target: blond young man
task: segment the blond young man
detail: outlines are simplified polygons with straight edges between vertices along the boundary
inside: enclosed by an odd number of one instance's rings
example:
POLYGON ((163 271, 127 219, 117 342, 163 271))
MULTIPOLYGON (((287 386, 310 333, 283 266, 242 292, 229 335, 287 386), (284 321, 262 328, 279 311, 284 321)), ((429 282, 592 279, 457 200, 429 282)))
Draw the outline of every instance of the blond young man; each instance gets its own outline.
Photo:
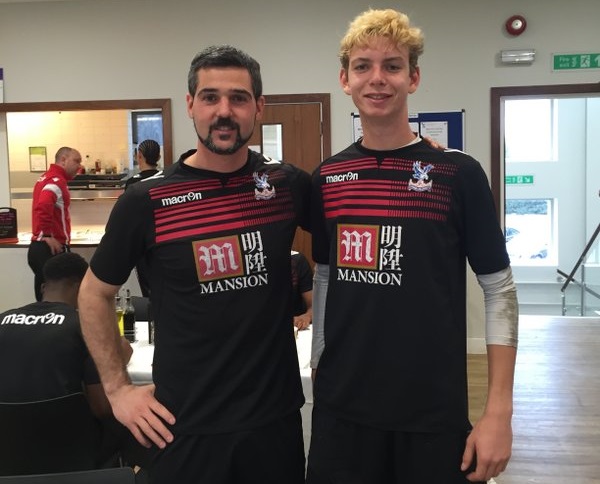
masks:
POLYGON ((460 483, 485 481, 505 470, 511 451, 512 390, 517 338, 517 300, 505 244, 486 177, 478 161, 459 151, 434 149, 413 133, 408 122, 407 97, 418 89, 421 74, 417 62, 424 49, 422 31, 411 26, 407 16, 394 10, 369 10, 355 18, 341 43, 341 85, 359 110, 364 137, 323 163, 313 174, 313 256, 317 264, 314 290, 313 351, 311 365, 315 370, 315 401, 307 483, 460 483), (466 367, 466 261, 475 272, 485 296, 489 375, 488 399, 483 415, 472 429, 468 419, 466 367))

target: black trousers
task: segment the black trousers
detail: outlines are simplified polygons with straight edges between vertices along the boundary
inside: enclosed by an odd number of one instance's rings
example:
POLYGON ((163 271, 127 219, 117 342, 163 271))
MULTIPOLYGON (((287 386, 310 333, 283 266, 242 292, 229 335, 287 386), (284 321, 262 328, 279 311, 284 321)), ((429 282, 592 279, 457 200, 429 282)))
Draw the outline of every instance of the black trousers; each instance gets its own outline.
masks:
MULTIPOLYGON (((29 267, 31 268, 34 274, 34 288, 36 300, 41 302, 42 298, 42 294, 41 287, 44 281, 43 270, 44 265, 53 255, 49 246, 45 241, 31 241, 28 251, 27 258, 29 267)), ((69 247, 65 245, 63 251, 66 252, 70 251, 69 247)))
POLYGON ((174 441, 164 449, 157 452, 149 471, 149 484, 304 484, 305 464, 301 415, 298 411, 284 418, 252 430, 210 435, 176 435, 174 441))
POLYGON ((466 479, 466 473, 459 470, 468 432, 450 433, 418 433, 381 430, 337 418, 319 408, 316 404, 313 409, 311 443, 308 459, 307 484, 433 484, 474 484, 466 479))

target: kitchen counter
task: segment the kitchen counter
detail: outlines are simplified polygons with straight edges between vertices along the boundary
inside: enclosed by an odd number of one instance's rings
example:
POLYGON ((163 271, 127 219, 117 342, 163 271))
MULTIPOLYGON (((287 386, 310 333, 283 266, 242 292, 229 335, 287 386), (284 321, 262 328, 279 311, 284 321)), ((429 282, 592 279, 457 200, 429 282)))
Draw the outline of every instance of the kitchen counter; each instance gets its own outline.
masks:
MULTIPOLYGON (((27 262, 27 248, 29 248, 31 233, 19 233, 19 242, 15 243, 0 244, 0 267, 2 267, 2 275, 0 279, 0 312, 16 307, 20 307, 33 301, 34 297, 33 273, 27 262)), ((72 251, 79 254, 89 262, 91 259, 104 232, 102 225, 101 230, 93 229, 77 229, 72 233, 76 237, 70 245, 72 251)), ((122 287, 130 290, 132 295, 137 296, 141 294, 135 271, 132 271, 129 278, 122 287)))
MULTIPOLYGON (((74 227, 71 232, 72 236, 70 244, 71 247, 96 247, 104 234, 104 227, 95 225, 96 226, 82 227, 74 227)), ((31 232, 18 232, 18 242, 0 243, 0 248, 5 248, 9 247, 16 248, 29 246, 31 238, 31 232)))

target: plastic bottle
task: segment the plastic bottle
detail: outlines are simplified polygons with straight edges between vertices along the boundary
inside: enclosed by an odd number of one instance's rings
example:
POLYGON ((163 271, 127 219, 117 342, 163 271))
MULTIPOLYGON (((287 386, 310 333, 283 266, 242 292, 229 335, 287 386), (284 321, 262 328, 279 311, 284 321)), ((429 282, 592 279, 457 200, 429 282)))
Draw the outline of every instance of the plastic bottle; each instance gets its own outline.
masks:
POLYGON ((135 309, 132 303, 131 299, 130 290, 127 288, 126 293, 125 305, 123 315, 124 335, 127 340, 131 342, 136 342, 135 319, 135 309))
POLYGON ((119 292, 115 297, 115 305, 116 319, 119 329, 119 333, 122 337, 124 334, 124 311, 121 302, 121 297, 119 292))

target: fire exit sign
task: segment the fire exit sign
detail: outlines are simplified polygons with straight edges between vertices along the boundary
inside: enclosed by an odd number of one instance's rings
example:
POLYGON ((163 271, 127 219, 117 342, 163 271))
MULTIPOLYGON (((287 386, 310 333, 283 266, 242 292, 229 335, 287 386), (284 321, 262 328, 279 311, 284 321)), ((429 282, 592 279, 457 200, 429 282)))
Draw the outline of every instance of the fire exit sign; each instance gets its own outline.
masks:
POLYGON ((505 178, 505 185, 529 185, 534 183, 534 175, 506 175, 505 178))
POLYGON ((600 69, 600 52, 596 53, 561 54, 553 54, 553 70, 571 70, 594 69, 600 69))

